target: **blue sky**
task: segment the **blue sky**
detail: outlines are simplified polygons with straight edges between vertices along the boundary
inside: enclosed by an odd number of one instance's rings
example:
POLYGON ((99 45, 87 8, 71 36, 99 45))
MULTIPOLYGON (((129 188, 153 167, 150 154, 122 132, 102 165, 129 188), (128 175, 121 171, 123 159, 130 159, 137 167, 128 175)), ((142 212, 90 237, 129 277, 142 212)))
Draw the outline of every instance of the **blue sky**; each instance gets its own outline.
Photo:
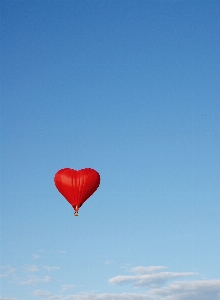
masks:
POLYGON ((220 1, 163 1, 85 0, 67 1, 1 1, 1 99, 1 140, 1 285, 0 300, 110 300, 114 299, 125 300, 220 300, 220 223, 219 204, 220 194, 219 181, 220 175, 219 138, 220 84, 220 46, 219 29, 220 1), (94 168, 101 174, 101 185, 94 195, 81 207, 78 218, 73 217, 73 210, 67 201, 58 193, 53 183, 54 174, 60 169, 67 167, 75 169, 94 168))

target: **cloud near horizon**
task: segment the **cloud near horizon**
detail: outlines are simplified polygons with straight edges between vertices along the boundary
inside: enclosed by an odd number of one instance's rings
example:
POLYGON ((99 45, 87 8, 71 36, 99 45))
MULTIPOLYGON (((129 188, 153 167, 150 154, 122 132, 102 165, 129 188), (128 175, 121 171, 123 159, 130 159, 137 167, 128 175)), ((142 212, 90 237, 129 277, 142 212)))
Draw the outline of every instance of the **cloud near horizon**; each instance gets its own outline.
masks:
POLYGON ((138 267, 132 268, 130 271, 137 274, 133 275, 119 275, 109 279, 109 283, 116 285, 131 284, 136 287, 157 287, 163 285, 167 282, 173 279, 176 279, 181 277, 185 277, 194 276, 198 274, 191 272, 156 272, 166 268, 162 266, 151 266, 147 267, 139 266, 138 267))
POLYGON ((200 280, 202 281, 188 282, 180 282, 172 284, 165 288, 158 289, 154 289, 146 293, 124 293, 118 294, 114 293, 101 293, 103 294, 87 293, 75 294, 63 296, 64 295, 55 295, 51 293, 38 290, 33 293, 34 296, 39 297, 43 300, 220 300, 220 280, 200 280))
POLYGON ((160 296, 159 300, 160 299, 175 300, 175 299, 182 300, 192 300, 196 299, 201 300, 206 300, 210 299, 215 300, 219 300, 220 298, 220 280, 197 280, 193 281, 183 281, 173 283, 166 287, 158 288, 160 289, 153 289, 149 292, 154 295, 160 296))
POLYGON ((93 292, 89 293, 82 293, 65 295, 57 295, 53 294, 48 291, 44 291, 38 290, 34 291, 33 295, 43 300, 211 300, 220 300, 220 279, 204 280, 187 280, 177 281, 176 279, 191 277, 199 274, 192 272, 164 272, 165 266, 151 266, 147 267, 139 266, 128 270, 136 275, 119 275, 109 279, 109 283, 116 285, 126 284, 130 284, 136 287, 148 288, 146 292, 126 293, 107 293, 97 294, 93 292))
MULTIPOLYGON (((99 294, 94 292, 70 293, 70 291, 66 294, 68 290, 78 287, 73 284, 60 285, 60 293, 56 294, 50 291, 40 290, 33 290, 32 295, 41 300, 220 300, 220 279, 201 280, 197 279, 190 279, 187 277, 198 276, 198 274, 193 272, 164 272, 165 266, 151 266, 147 267, 143 266, 138 266, 127 271, 131 272, 135 275, 119 275, 109 279, 109 283, 120 286, 123 284, 129 284, 136 288, 142 288, 141 292, 121 293, 101 293, 99 294), (146 292, 143 292, 143 288, 146 288, 146 292)), ((42 283, 47 283, 51 282, 52 278, 48 276, 42 277, 31 276, 25 281, 18 283, 21 285, 36 285, 42 283)), ((0 297, 0 300, 23 300, 15 298, 0 297)))
POLYGON ((12 298, 4 297, 0 297, 0 300, 18 300, 18 298, 12 298))

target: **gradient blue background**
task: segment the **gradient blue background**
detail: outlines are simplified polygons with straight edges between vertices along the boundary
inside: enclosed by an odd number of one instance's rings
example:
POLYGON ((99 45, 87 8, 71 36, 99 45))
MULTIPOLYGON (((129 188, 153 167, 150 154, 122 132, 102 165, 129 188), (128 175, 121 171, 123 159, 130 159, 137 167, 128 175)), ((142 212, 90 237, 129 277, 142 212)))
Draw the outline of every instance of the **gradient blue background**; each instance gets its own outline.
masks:
MULTIPOLYGON (((219 278, 220 262, 220 215, 219 210, 220 188, 219 124, 220 98, 220 1, 85 1, 1 1, 1 92, 2 96, 1 193, 2 228, 1 265, 9 265, 21 271, 24 265, 59 266, 60 270, 55 274, 56 280, 49 283, 46 289, 58 293, 60 284, 75 284, 74 293, 88 291, 117 293, 134 291, 132 287, 121 287, 108 285, 108 278, 123 272, 120 267, 126 264, 133 266, 166 266, 176 272, 198 272, 209 279, 219 278), (53 182, 54 174, 63 167, 78 169, 89 167, 96 169, 101 174, 101 184, 98 191, 81 207, 78 218, 73 217, 73 210, 56 189, 53 182)), ((24 300, 37 299, 31 294, 34 289, 44 289, 43 283, 37 287, 18 284, 15 278, 8 281, 3 277, 1 296, 24 300)))

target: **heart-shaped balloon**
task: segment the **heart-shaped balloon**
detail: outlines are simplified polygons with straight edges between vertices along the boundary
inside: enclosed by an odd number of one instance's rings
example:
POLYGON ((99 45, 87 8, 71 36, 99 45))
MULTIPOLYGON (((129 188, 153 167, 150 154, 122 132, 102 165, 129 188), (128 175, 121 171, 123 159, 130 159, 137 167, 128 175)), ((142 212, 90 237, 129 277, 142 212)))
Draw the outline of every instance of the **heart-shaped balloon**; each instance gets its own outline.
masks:
POLYGON ((96 191, 99 186, 100 182, 100 176, 98 172, 93 169, 89 168, 82 169, 80 170, 76 170, 68 168, 65 168, 58 171, 55 175, 54 179, 55 185, 58 190, 74 208, 76 216, 79 209, 86 200, 96 191))

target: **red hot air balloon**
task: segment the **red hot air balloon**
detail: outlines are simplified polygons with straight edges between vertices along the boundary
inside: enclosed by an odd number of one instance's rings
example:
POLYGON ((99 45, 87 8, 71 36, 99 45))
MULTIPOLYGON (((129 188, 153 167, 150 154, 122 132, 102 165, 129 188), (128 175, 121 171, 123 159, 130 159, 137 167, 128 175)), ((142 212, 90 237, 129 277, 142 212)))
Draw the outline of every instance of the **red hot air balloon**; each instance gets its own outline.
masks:
POLYGON ((87 199, 96 191, 99 186, 100 182, 100 176, 98 172, 93 169, 89 168, 82 169, 77 171, 69 168, 65 168, 58 171, 55 175, 54 179, 55 185, 59 192, 65 197, 67 201, 71 204, 75 211, 74 215, 78 217, 78 210, 87 199))

